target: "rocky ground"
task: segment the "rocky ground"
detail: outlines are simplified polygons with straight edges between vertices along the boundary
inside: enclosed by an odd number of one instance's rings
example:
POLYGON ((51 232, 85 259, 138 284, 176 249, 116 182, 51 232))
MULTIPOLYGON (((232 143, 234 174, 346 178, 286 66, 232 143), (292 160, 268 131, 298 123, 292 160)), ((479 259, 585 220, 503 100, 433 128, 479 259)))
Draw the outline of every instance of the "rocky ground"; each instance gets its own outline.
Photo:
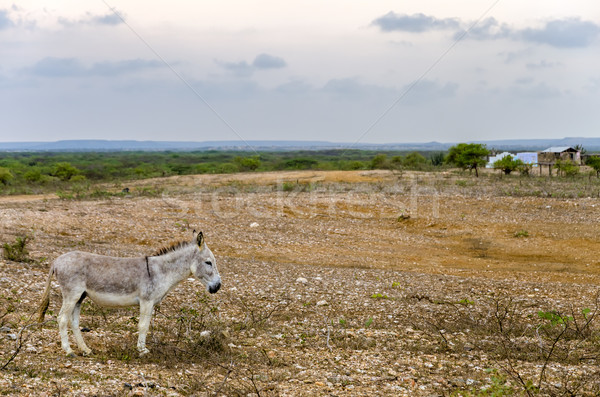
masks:
MULTIPOLYGON (((393 174, 386 172, 308 172, 175 177, 97 188, 79 199, 58 199, 55 195, 0 198, 0 242, 13 243, 17 236, 30 235, 28 262, 0 261, 0 368, 0 395, 234 395, 287 396, 316 395, 347 396, 378 395, 599 395, 600 326, 596 315, 600 282, 599 199, 576 193, 574 198, 552 198, 551 189, 564 189, 542 183, 548 194, 506 194, 516 190, 538 189, 540 183, 484 178, 476 184, 470 177, 451 174, 393 174), (156 310, 148 340, 150 355, 139 358, 136 349, 137 309, 103 309, 86 300, 81 314, 85 340, 94 352, 90 357, 65 358, 60 346, 55 318, 61 303, 59 286, 54 282, 47 324, 36 326, 32 320, 52 260, 66 251, 81 250, 116 256, 144 256, 171 242, 190 239, 193 228, 202 230, 216 257, 223 282, 222 291, 210 296, 197 281, 189 280, 176 287, 156 310)), ((594 187, 574 188, 585 193, 594 187)))

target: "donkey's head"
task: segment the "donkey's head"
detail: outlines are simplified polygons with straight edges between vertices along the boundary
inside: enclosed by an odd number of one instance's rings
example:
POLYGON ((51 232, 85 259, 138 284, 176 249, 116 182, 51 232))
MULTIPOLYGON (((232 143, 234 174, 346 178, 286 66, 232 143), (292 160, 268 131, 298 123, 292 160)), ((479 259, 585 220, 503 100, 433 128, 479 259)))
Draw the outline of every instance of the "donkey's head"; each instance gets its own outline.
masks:
POLYGON ((190 266, 190 269, 194 277, 196 278, 204 284, 210 293, 215 293, 221 288, 221 280, 214 255, 207 246, 204 240, 203 233, 199 232, 197 235, 194 230, 195 240, 198 247, 190 266))

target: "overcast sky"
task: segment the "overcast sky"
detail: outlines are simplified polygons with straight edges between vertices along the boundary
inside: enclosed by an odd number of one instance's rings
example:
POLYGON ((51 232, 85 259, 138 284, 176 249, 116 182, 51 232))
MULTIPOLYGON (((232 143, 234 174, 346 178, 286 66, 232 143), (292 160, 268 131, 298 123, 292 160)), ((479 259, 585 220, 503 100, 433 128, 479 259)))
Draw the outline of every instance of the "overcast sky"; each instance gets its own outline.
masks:
POLYGON ((0 0, 0 141, 49 141, 67 139, 204 140, 273 139, 376 143, 441 141, 452 142, 477 139, 589 137, 600 136, 600 2, 596 0, 498 0, 312 1, 237 1, 72 0, 68 1, 0 0))

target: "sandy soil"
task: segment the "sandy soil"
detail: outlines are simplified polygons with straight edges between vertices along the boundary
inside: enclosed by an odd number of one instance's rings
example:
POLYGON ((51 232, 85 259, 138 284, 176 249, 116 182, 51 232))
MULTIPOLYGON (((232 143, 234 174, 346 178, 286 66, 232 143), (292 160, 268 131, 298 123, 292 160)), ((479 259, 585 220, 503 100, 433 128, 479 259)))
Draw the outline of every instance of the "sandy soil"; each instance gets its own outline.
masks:
MULTIPOLYGON (((542 395, 569 390, 592 395, 597 392, 598 351, 586 344, 597 335, 597 324, 590 322, 590 333, 565 356, 552 356, 533 332, 543 330, 538 311, 571 314, 583 323, 590 315, 581 315, 583 308, 594 314, 600 282, 600 200, 593 198, 564 199, 502 196, 489 187, 458 186, 452 174, 311 171, 280 173, 185 176, 127 183, 131 194, 96 200, 60 200, 52 196, 0 197, 0 242, 10 242, 23 233, 34 237, 28 248, 31 264, 0 260, 0 366, 11 361, 0 373, 0 393, 19 395, 358 395, 469 395, 506 387, 506 394, 526 392, 518 377, 532 381, 542 395), (197 281, 185 281, 165 299, 154 318, 150 356, 139 358, 135 352, 137 309, 106 310, 91 304, 84 306, 81 325, 90 329, 84 336, 95 353, 90 357, 65 358, 59 344, 56 322, 24 329, 40 297, 49 265, 58 255, 75 249, 116 256, 144 256, 173 241, 189 239, 193 228, 202 230, 218 261, 224 288, 215 295, 208 295, 197 281), (506 319, 523 333, 503 331, 497 314, 503 310, 511 315, 506 319), (521 356, 517 353, 539 345, 539 355, 521 356), (201 327, 211 331, 212 339, 202 342, 201 327)), ((54 282, 49 320, 60 309, 60 291, 54 282)), ((126 185, 102 187, 117 192, 126 185)))

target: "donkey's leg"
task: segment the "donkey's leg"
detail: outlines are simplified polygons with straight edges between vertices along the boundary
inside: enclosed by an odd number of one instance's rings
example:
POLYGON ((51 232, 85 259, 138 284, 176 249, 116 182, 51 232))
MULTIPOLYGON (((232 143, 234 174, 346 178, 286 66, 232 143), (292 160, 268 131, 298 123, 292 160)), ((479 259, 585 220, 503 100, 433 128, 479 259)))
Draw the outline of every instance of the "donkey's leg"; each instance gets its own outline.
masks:
POLYGON ((137 344, 137 348, 140 354, 143 355, 149 353, 149 351, 145 345, 146 341, 146 337, 150 323, 152 315, 154 303, 150 301, 140 301, 140 316, 138 325, 139 329, 139 335, 137 344))
POLYGON ((74 308, 77 302, 77 298, 70 298, 67 294, 63 294, 63 302, 59 313, 58 318, 59 331, 61 339, 61 346, 68 356, 74 356, 74 353, 70 346, 68 335, 68 326, 71 320, 74 308))
POLYGON ((81 305, 86 296, 85 291, 77 302, 74 308, 72 316, 71 327, 74 336, 76 341, 79 348, 83 353, 84 355, 88 355, 92 352, 90 348, 86 345, 83 339, 80 328, 79 329, 79 324, 81 305))

